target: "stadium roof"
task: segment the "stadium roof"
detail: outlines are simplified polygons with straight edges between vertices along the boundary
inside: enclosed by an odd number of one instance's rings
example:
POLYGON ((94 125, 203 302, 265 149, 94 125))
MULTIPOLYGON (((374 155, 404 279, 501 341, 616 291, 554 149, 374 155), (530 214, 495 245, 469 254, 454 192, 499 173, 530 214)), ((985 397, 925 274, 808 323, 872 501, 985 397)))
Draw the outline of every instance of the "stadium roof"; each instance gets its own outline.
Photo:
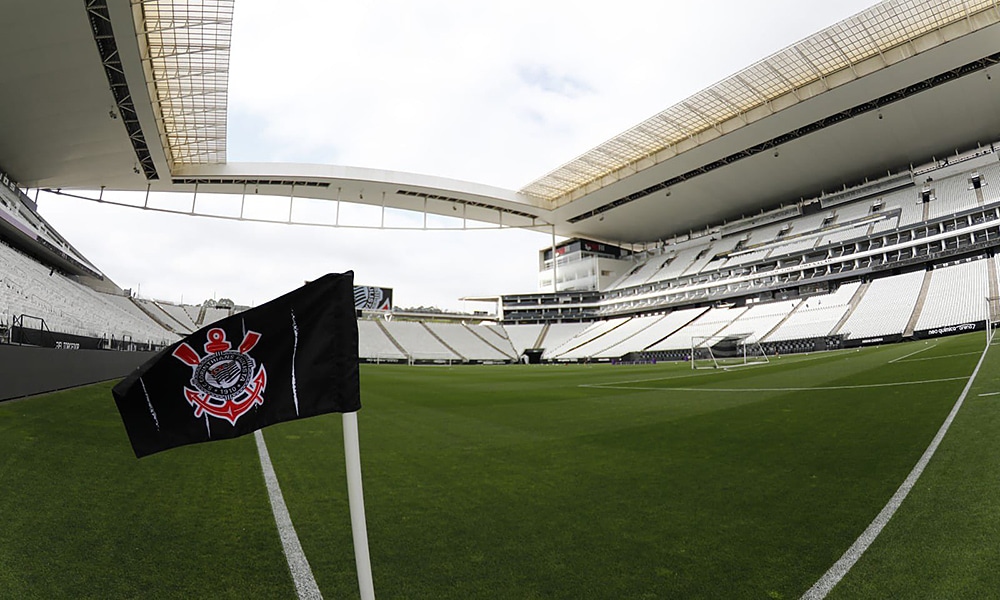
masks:
POLYGON ((23 186, 49 188, 152 190, 274 195, 372 204, 513 226, 554 226, 556 233, 619 242, 653 241, 833 189, 849 181, 878 175, 1000 139, 1000 79, 993 81, 1000 58, 1000 7, 997 0, 888 0, 814 35, 669 108, 517 191, 415 174, 324 165, 227 163, 225 153, 229 45, 234 0, 87 0, 82 4, 13 0, 4 6, 9 28, 0 41, 0 72, 5 73, 5 94, 0 96, 0 167, 23 186))
POLYGON ((878 4, 807 38, 676 104, 538 179, 521 189, 522 193, 562 204, 616 180, 612 175, 646 160, 655 163, 669 158, 682 150, 677 146, 688 140, 701 144, 697 136, 709 130, 721 135, 815 95, 818 91, 806 89, 813 83, 818 83, 820 92, 845 84, 906 59, 913 53, 948 40, 943 34, 924 41, 923 47, 896 52, 891 51, 932 32, 939 32, 956 21, 965 20, 970 29, 990 23, 990 19, 972 21, 973 16, 983 11, 996 10, 996 0, 923 2, 916 0, 905 0, 878 4), (776 101, 789 94, 788 102, 776 107, 776 101))

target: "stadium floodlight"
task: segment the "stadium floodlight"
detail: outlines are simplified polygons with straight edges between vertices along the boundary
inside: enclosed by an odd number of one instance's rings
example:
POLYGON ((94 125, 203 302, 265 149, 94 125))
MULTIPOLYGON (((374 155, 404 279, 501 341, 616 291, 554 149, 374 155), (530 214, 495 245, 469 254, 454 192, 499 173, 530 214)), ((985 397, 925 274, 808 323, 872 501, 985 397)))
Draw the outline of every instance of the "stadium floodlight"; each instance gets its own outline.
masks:
POLYGON ((724 369, 770 363, 769 359, 756 338, 752 333, 713 335, 705 336, 692 336, 691 341, 690 361, 692 369, 724 368, 724 369))

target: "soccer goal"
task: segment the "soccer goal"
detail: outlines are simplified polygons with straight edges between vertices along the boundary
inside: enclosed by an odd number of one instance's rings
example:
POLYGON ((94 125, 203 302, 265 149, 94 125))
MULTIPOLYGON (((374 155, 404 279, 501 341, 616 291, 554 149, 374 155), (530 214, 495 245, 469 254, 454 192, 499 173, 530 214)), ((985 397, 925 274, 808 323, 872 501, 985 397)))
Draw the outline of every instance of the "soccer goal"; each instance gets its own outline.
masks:
POLYGON ((692 369, 731 368, 769 363, 769 359, 752 333, 737 334, 714 335, 708 336, 692 336, 690 358, 692 369))
POLYGON ((1000 327, 1000 297, 986 297, 987 309, 987 325, 986 329, 987 339, 987 344, 991 345, 995 343, 1000 343, 1000 340, 995 340, 995 334, 998 327, 1000 327))

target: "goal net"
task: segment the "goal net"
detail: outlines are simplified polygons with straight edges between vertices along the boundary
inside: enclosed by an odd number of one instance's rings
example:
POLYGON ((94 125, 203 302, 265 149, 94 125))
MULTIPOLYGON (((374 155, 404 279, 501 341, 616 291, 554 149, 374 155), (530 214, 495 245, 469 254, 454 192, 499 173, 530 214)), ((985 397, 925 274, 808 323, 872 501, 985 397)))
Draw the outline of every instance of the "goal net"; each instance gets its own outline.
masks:
POLYGON ((723 368, 730 368, 769 363, 769 359, 754 336, 749 333, 705 336, 692 336, 691 345, 690 360, 692 369, 723 368))
POLYGON ((986 329, 987 337, 987 343, 991 345, 994 343, 1000 343, 1000 340, 995 340, 995 334, 998 327, 1000 327, 1000 297, 986 297, 987 309, 987 325, 986 329))

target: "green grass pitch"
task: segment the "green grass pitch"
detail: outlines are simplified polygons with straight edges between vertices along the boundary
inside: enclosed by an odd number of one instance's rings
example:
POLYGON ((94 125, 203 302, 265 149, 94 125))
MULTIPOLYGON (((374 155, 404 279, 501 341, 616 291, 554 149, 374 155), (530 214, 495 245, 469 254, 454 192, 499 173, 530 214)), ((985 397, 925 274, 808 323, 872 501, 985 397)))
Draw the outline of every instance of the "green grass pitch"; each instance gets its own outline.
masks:
MULTIPOLYGON (((775 359, 767 366, 697 372, 680 364, 456 367, 362 366, 361 448, 372 563, 378 598, 474 599, 479 598, 798 598, 839 558, 891 497, 929 444, 966 384, 984 347, 982 333, 937 340, 775 359)), ((293 598, 294 590, 277 535, 252 437, 181 448, 138 461, 133 457, 106 383, 80 389, 0 404, 0 598, 293 598)), ((1000 348, 992 350, 950 431, 916 487, 884 531, 829 598, 986 598, 1000 590, 1000 394, 1000 372, 1000 348)), ((320 588, 326 598, 357 598, 339 414, 268 427, 264 433, 286 502, 320 588)))

